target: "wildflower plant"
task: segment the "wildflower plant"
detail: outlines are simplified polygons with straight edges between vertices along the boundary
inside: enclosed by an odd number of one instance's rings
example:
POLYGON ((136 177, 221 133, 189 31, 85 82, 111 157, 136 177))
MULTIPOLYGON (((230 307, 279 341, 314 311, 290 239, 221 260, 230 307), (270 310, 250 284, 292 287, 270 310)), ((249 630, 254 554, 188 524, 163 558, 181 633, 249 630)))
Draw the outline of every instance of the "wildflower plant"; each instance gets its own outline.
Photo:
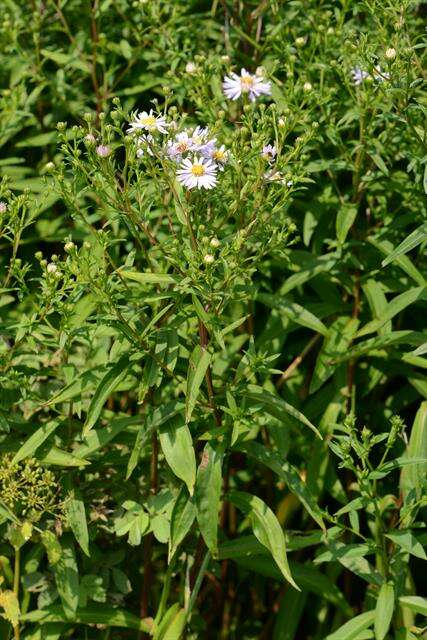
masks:
POLYGON ((0 559, 0 636, 7 640, 147 638, 176 640, 180 638, 350 640, 410 640, 424 636, 426 603, 421 594, 425 557, 426 386, 425 375, 425 314, 426 166, 421 5, 415 2, 293 3, 225 2, 24 2, 8 0, 1 27, 3 92, 0 99, 0 442, 0 527, 3 537, 0 559))

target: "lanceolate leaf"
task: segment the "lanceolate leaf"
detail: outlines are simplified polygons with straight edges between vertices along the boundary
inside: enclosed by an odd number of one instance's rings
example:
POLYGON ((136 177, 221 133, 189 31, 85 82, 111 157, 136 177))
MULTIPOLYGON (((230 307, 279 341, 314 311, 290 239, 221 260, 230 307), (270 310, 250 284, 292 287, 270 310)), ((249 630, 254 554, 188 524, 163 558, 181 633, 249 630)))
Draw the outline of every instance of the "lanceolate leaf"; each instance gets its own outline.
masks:
POLYGON ((71 541, 68 539, 61 543, 62 550, 62 554, 58 561, 54 564, 54 571, 57 588, 61 599, 66 619, 73 620, 76 614, 78 604, 79 592, 79 576, 74 547, 71 541))
POLYGON ((389 264, 398 258, 398 257, 407 253, 417 246, 423 242, 427 241, 427 222, 416 229, 405 238, 382 262, 383 267, 389 264))
POLYGON ((280 397, 254 385, 249 385, 248 390, 244 390, 241 395, 249 400, 261 405, 264 410, 271 415, 281 420, 284 413, 288 414, 314 431, 319 438, 322 439, 321 435, 314 425, 299 411, 280 397))
POLYGON ((107 399, 125 377, 129 368, 129 356, 127 355, 121 358, 115 365, 110 368, 100 382, 91 401, 87 414, 83 432, 85 437, 97 421, 100 415, 104 404, 107 399))
POLYGON ((211 353, 197 344, 190 358, 187 377, 186 398, 186 421, 189 422, 191 418, 204 377, 211 360, 211 353))
POLYGON ((84 503, 80 493, 77 489, 73 489, 66 502, 66 511, 69 524, 81 548, 88 557, 89 555, 89 537, 84 503))
POLYGON ((214 558, 217 556, 218 518, 220 503, 222 483, 222 452, 208 442, 205 447, 197 473, 195 497, 197 513, 197 519, 201 533, 214 558))
MULTIPOLYGON (((427 459, 427 400, 421 403, 416 415, 412 427, 406 454, 408 459, 419 458, 427 459)), ((401 471, 400 486, 404 496, 407 497, 410 492, 414 491, 416 496, 420 497, 427 473, 427 462, 405 467, 401 471)))
POLYGON ((177 477, 183 480, 186 484, 190 493, 193 494, 194 487, 196 476, 196 462, 192 439, 190 431, 187 425, 182 417, 178 415, 168 421, 159 428, 159 437, 162 450, 169 465, 177 477))
POLYGON ((420 559, 427 560, 427 556, 423 546, 417 538, 411 531, 407 530, 396 530, 392 532, 385 535, 388 538, 404 551, 420 559))
POLYGON ((256 442, 248 442, 239 447, 241 449, 261 463, 272 469, 278 476, 282 478, 289 488, 299 499, 316 522, 323 528, 325 527, 323 520, 322 513, 315 500, 301 478, 297 470, 288 462, 282 459, 276 452, 268 450, 266 447, 256 442))
POLYGON ((257 538, 270 552, 284 577, 299 591, 299 588, 292 577, 287 558, 285 538, 281 527, 276 517, 269 507, 259 497, 243 492, 237 491, 233 491, 228 494, 229 500, 237 507, 247 515, 251 523, 254 534, 257 538))
POLYGON ((189 496, 184 486, 183 485, 175 501, 171 516, 170 529, 169 552, 168 556, 170 560, 178 547, 185 537, 191 528, 196 516, 196 507, 194 497, 189 496))
POLYGON ((356 616, 351 620, 343 625, 336 631, 325 638, 325 640, 355 640, 361 632, 371 627, 375 618, 375 609, 356 616))
POLYGON ((32 434, 20 448, 15 455, 12 462, 16 463, 27 457, 33 456, 36 451, 43 443, 56 429, 60 425, 60 420, 54 420, 43 425, 32 434))
POLYGON ((312 393, 318 390, 333 374, 336 368, 336 361, 342 354, 346 353, 357 329, 358 323, 357 318, 339 317, 331 326, 329 330, 329 335, 325 339, 317 358, 312 380, 310 387, 310 392, 312 393))
POLYGON ((83 609, 80 608, 76 610, 72 617, 66 616, 64 609, 56 604, 43 609, 34 610, 20 617, 25 622, 45 624, 52 622, 71 622, 79 624, 92 625, 105 625, 113 627, 120 627, 150 632, 151 626, 148 621, 142 619, 127 611, 113 608, 110 604, 106 605, 91 604, 83 609))
POLYGON ((375 611, 374 631, 376 640, 384 640, 385 636, 386 636, 390 626, 394 609, 394 588, 392 584, 385 582, 380 589, 375 611))
POLYGON ((359 330, 357 334, 357 338, 379 330, 387 322, 393 318, 399 313, 418 300, 426 291, 425 287, 418 287, 405 291, 397 296, 390 302, 387 305, 380 317, 370 322, 359 330))

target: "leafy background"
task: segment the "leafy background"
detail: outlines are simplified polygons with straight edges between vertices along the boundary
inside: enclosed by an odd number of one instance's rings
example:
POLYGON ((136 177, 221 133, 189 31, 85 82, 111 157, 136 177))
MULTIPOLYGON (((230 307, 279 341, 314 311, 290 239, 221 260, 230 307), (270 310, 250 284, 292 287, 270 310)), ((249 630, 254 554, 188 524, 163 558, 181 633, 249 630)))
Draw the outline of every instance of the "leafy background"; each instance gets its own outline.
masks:
MULTIPOLYGON (((135 638, 141 632, 159 638, 372 638, 422 638, 425 624, 423 490, 426 469, 425 286, 426 193, 423 4, 416 2, 243 2, 4 1, 1 29, 1 197, 8 209, 0 215, 0 416, 2 464, 1 633, 4 638, 135 638), (110 187, 123 167, 125 113, 165 100, 193 122, 217 126, 223 140, 240 160, 277 132, 278 117, 284 119, 287 144, 298 151, 283 151, 282 169, 295 181, 295 191, 266 195, 263 208, 274 213, 271 225, 246 235, 241 249, 237 219, 226 218, 237 198, 243 220, 257 209, 256 178, 262 170, 254 160, 245 174, 225 178, 222 195, 196 203, 198 214, 210 202, 224 221, 223 236, 235 243, 208 280, 176 219, 172 247, 162 212, 174 202, 163 199, 161 179, 137 177, 144 190, 145 224, 157 231, 161 252, 112 205, 110 187), (273 81, 273 99, 250 110, 226 103, 219 84, 231 64, 254 71, 261 64, 273 81), (89 127, 115 137, 117 152, 113 170, 84 148, 81 163, 72 148, 89 127), (352 68, 374 70, 377 65, 391 77, 354 86, 352 68), (65 275, 60 284, 48 276, 44 259, 58 264, 65 275), (201 322, 210 340, 207 353, 197 342, 201 322), (137 274, 124 284, 111 264, 137 274), (221 313, 214 315, 198 299, 218 302, 221 313), (212 373, 216 410, 209 395, 207 371, 212 373), (188 61, 197 64, 196 74, 185 71, 188 61), (72 239, 76 246, 70 253, 63 244, 72 239)), ((198 231, 201 242, 220 228, 208 216, 198 231)), ((132 208, 138 198, 129 186, 132 208)))

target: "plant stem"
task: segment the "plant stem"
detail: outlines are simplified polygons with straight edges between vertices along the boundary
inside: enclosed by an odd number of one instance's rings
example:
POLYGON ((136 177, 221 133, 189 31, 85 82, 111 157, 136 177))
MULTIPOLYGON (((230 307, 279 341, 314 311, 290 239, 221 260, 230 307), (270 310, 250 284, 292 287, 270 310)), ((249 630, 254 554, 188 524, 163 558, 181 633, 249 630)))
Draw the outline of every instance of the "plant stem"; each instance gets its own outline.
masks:
MULTIPOLYGON (((20 548, 16 546, 15 550, 14 569, 13 587, 13 591, 17 599, 19 598, 20 571, 20 548)), ((13 627, 14 635, 15 640, 20 640, 20 629, 19 623, 13 627)))

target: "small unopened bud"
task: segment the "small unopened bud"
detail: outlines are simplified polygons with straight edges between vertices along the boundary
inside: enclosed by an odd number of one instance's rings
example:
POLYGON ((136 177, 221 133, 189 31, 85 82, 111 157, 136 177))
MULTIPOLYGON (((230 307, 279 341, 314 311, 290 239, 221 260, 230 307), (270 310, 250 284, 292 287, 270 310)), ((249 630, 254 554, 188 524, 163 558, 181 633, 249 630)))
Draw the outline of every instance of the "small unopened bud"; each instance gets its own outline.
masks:
POLYGON ((303 90, 306 92, 310 92, 312 89, 313 88, 311 83, 309 82, 305 82, 303 86, 303 90))
POLYGON ((211 264, 215 261, 215 257, 211 254, 206 254, 203 259, 206 264, 211 264))
POLYGON ((297 47, 301 47, 305 45, 306 39, 303 37, 297 37, 295 41, 295 43, 297 47))
POLYGON ((219 242, 218 238, 215 237, 210 240, 210 245, 214 248, 216 248, 220 246, 220 240, 219 242))
POLYGON ((111 148, 107 145, 98 145, 96 148, 96 152, 98 156, 104 158, 108 157, 111 153, 111 148))
POLYGON ((222 55, 221 58, 220 58, 222 62, 226 63, 230 62, 230 56, 226 55, 222 55))
POLYGON ((75 249, 75 245, 72 241, 68 241, 64 246, 64 251, 68 253, 69 253, 75 249))
POLYGON ((191 61, 187 63, 185 69, 186 73, 191 74, 195 74, 198 70, 198 69, 197 65, 193 62, 191 62, 191 61))
POLYGON ((45 169, 48 173, 49 172, 53 171, 55 168, 55 164, 52 162, 48 162, 47 164, 46 162, 45 169))
POLYGON ((48 263, 46 268, 48 273, 52 274, 57 272, 58 268, 56 264, 52 263, 48 263))
POLYGON ((281 117, 280 117, 278 121, 279 128, 280 127, 284 127, 286 126, 286 122, 285 118, 281 117))
POLYGON ((391 47, 392 48, 388 48, 385 53, 385 57, 390 60, 393 60, 396 56, 396 51, 395 49, 391 47))
POLYGON ((67 125, 67 123, 65 122, 58 122, 57 125, 57 129, 60 131, 64 131, 66 129, 67 125))
POLYGON ((7 205, 4 201, 0 201, 0 213, 5 213, 7 210, 7 205))

